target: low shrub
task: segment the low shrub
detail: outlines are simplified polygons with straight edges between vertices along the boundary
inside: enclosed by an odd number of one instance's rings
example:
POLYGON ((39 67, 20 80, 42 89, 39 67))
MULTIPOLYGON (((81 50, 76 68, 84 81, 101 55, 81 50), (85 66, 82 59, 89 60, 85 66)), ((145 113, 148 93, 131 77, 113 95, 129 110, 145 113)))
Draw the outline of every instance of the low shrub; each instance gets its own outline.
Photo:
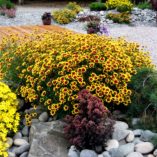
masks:
POLYGON ((69 2, 66 6, 67 9, 74 11, 77 13, 78 13, 82 10, 81 6, 80 6, 75 2, 69 2))
POLYGON ((79 16, 78 21, 82 22, 86 22, 95 21, 100 22, 100 18, 98 16, 90 15, 89 15, 87 16, 80 17, 79 16))
POLYGON ((130 12, 132 10, 133 6, 134 5, 130 2, 132 1, 126 0, 107 0, 107 2, 105 4, 108 10, 113 9, 118 9, 118 11, 122 12, 126 12, 126 11, 130 12))
MULTIPOLYGON (((28 36, 20 37, 16 35, 8 37, 2 41, 0 48, 1 52, 0 57, 0 76, 4 79, 19 85, 17 92, 29 103, 36 108, 36 106, 41 105, 45 107, 49 112, 51 116, 61 117, 67 114, 76 114, 78 113, 74 104, 77 97, 77 93, 83 89, 86 89, 96 96, 100 98, 109 109, 117 105, 123 104, 124 105, 129 105, 131 101, 130 97, 131 95, 131 91, 127 86, 128 82, 130 82, 131 76, 135 74, 137 68, 144 66, 148 67, 152 66, 149 54, 142 51, 137 43, 130 43, 122 39, 114 39, 104 36, 70 33, 65 31, 59 33, 49 32, 41 34, 36 32, 28 36)), ((28 116, 26 122, 30 125, 30 116, 28 116)))
POLYGON ((6 144, 7 139, 7 135, 12 132, 17 132, 20 116, 19 118, 19 113, 17 113, 18 101, 17 103, 16 95, 13 93, 11 91, 7 85, 1 82, 0 83, 0 151, 0 156, 4 157, 8 157, 7 149, 8 147, 7 142, 6 144))
POLYGON ((138 8, 143 9, 151 9, 152 7, 150 2, 146 1, 142 2, 140 2, 137 6, 138 8))
POLYGON ((106 8, 105 3, 95 2, 94 2, 90 4, 89 7, 91 11, 97 11, 106 10, 106 8))
POLYGON ((52 13, 52 16, 55 21, 60 24, 67 24, 73 21, 76 16, 76 12, 72 10, 66 9, 61 9, 63 10, 56 11, 52 13))
POLYGON ((128 24, 129 24, 131 19, 130 14, 125 12, 121 13, 108 13, 106 16, 106 18, 112 20, 113 22, 123 24, 121 23, 128 24))
POLYGON ((71 144, 76 146, 77 148, 82 149, 95 149, 95 146, 103 146, 103 144, 106 140, 110 138, 113 130, 113 126, 114 122, 113 120, 109 119, 109 112, 105 107, 101 100, 91 94, 86 90, 81 90, 83 91, 79 92, 78 99, 78 103, 75 104, 76 110, 80 109, 78 115, 72 116, 66 116, 65 120, 67 124, 64 129, 65 135, 71 144))

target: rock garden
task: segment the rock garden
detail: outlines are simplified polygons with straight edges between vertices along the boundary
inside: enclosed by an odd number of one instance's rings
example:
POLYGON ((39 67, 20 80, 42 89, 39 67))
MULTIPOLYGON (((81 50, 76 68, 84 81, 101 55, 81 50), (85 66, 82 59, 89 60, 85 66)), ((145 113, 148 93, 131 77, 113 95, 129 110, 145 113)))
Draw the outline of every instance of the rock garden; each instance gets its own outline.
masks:
MULTIPOLYGON (((157 2, 120 0, 108 0, 104 2, 93 2, 89 4, 89 7, 83 8, 75 2, 70 2, 66 6, 51 12, 48 10, 39 14, 38 22, 34 20, 37 25, 39 21, 45 25, 49 25, 54 24, 68 29, 61 32, 54 31, 40 32, 36 29, 33 33, 20 35, 14 34, 4 37, 0 43, 0 147, 0 157, 157 157, 157 73, 156 65, 153 62, 150 53, 145 50, 139 43, 133 41, 129 41, 124 38, 113 38, 109 28, 120 27, 122 32, 125 24, 133 28, 141 25, 151 28, 156 27, 156 18, 157 2)), ((7 10, 8 0, 0 4, 1 11, 7 10)), ((15 26, 19 16, 14 14, 10 20, 13 20, 15 26)), ((6 11, 5 11, 1 18, 9 18, 6 11)), ((6 25, 4 20, 2 25, 6 25)), ((14 5, 9 1, 12 7, 14 5)))

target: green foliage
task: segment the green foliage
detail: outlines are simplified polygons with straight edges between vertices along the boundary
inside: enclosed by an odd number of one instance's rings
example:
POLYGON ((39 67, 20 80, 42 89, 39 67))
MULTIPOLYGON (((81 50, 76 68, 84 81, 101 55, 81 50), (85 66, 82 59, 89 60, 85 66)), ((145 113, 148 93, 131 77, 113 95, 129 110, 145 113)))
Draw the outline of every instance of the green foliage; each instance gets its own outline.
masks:
POLYGON ((151 139, 151 143, 153 143, 154 147, 157 148, 157 136, 155 136, 151 139))
POLYGON ((131 12, 132 8, 132 5, 124 4, 122 5, 120 5, 117 7, 117 11, 122 12, 131 12))
POLYGON ((77 13, 78 13, 83 9, 75 2, 69 2, 66 6, 67 9, 74 11, 77 13))
POLYGON ((126 12, 122 12, 124 13, 110 13, 106 15, 106 18, 112 20, 113 22, 123 24, 121 23, 128 24, 130 23, 130 14, 126 12))
POLYGON ((137 6, 138 8, 143 9, 151 9, 152 7, 150 3, 151 2, 145 1, 144 2, 140 2, 137 6))
POLYGON ((91 3, 90 6, 89 4, 90 10, 95 11, 106 10, 106 8, 105 3, 95 2, 91 3))
POLYGON ((157 75, 157 71, 153 69, 147 68, 143 68, 139 70, 138 70, 137 74, 133 76, 129 85, 132 90, 134 91, 131 100, 132 98, 132 103, 129 108, 129 113, 133 116, 141 115, 142 114, 147 112, 151 112, 151 113, 157 110, 157 75))
POLYGON ((11 1, 6 1, 6 8, 9 9, 15 8, 14 2, 13 4, 11 1))

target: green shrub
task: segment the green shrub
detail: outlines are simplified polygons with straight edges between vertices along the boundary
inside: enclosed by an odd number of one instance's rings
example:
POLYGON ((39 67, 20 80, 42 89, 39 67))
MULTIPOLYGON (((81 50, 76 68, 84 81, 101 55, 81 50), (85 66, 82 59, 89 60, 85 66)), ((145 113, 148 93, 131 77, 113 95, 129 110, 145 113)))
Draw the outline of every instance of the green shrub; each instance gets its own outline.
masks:
POLYGON ((91 3, 89 6, 91 11, 97 11, 106 10, 106 8, 105 3, 95 2, 91 3))
POLYGON ((117 11, 122 12, 131 12, 132 10, 132 5, 124 4, 117 6, 117 11))
POLYGON ((77 13, 78 13, 83 9, 75 2, 69 2, 66 6, 67 9, 74 11, 77 13))
POLYGON ((112 20, 113 22, 123 24, 121 23, 128 24, 130 23, 130 18, 131 20, 130 14, 126 12, 122 12, 124 13, 108 13, 106 16, 106 18, 112 20))
POLYGON ((150 3, 151 2, 145 1, 144 2, 140 2, 137 6, 138 8, 143 9, 151 9, 152 7, 150 3))
POLYGON ((52 16, 55 21, 60 24, 67 24, 73 21, 76 16, 76 12, 72 10, 66 9, 61 9, 63 10, 56 11, 52 13, 52 16))

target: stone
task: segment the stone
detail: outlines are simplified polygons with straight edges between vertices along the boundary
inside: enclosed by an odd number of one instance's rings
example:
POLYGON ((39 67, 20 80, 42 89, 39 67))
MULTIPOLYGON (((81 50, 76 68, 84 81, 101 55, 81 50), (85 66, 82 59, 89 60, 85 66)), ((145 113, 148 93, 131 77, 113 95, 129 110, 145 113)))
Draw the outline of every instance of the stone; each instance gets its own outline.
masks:
POLYGON ((28 126, 24 126, 24 128, 22 130, 22 134, 25 136, 29 136, 29 127, 28 126))
POLYGON ((98 157, 104 157, 103 154, 99 154, 98 157))
POLYGON ((119 143, 119 145, 125 145, 126 144, 126 140, 120 140, 119 143))
POLYGON ((154 147, 152 143, 148 142, 141 142, 143 143, 136 144, 135 147, 135 151, 138 152, 142 153, 143 154, 147 154, 153 151, 154 147))
POLYGON ((28 142, 29 142, 29 141, 28 137, 22 137, 22 139, 23 139, 28 142))
POLYGON ((8 152, 8 157, 16 157, 16 154, 12 152, 8 152))
POLYGON ((67 157, 69 144, 68 142, 65 138, 63 132, 64 134, 64 125, 66 124, 61 121, 57 120, 58 121, 46 122, 33 123, 30 129, 29 140, 31 144, 31 148, 30 148, 28 157, 65 157, 65 154, 67 157))
POLYGON ((157 149, 155 149, 153 153, 154 156, 157 156, 157 149))
POLYGON ((13 140, 22 138, 22 136, 21 132, 18 132, 14 135, 13 140))
POLYGON ((76 149, 76 147, 72 145, 69 150, 68 155, 68 157, 79 157, 80 156, 80 152, 76 149))
POLYGON ((114 148, 109 151, 111 155, 111 157, 124 157, 128 155, 129 154, 134 151, 134 144, 133 143, 129 143, 124 145, 119 146, 119 148, 114 149, 116 148, 114 148))
POLYGON ((23 139, 15 139, 14 141, 14 145, 19 146, 21 146, 24 145, 29 143, 25 140, 23 139))
POLYGON ((130 132, 129 130, 125 130, 118 129, 114 130, 114 131, 112 135, 112 139, 115 139, 119 141, 125 139, 128 135, 130 132))
POLYGON ((39 118, 38 118, 40 122, 46 122, 47 121, 49 117, 47 112, 44 112, 40 114, 39 118))
POLYGON ((134 138, 134 134, 133 131, 129 131, 129 133, 126 138, 126 142, 128 142, 128 143, 133 141, 135 137, 134 138))
POLYGON ((19 101, 18 106, 18 110, 22 109, 24 105, 24 100, 23 99, 19 99, 18 97, 18 103, 19 101))
POLYGON ((152 136, 153 138, 156 134, 149 130, 145 130, 147 131, 143 131, 140 138, 142 141, 149 142, 152 138, 152 136))
POLYGON ((81 151, 80 156, 81 157, 98 157, 98 156, 95 151, 86 149, 85 149, 81 151))
POLYGON ((23 145, 15 149, 14 151, 16 155, 20 155, 25 152, 29 150, 30 146, 30 144, 27 144, 23 145))
POLYGON ((9 137, 7 137, 7 144, 9 145, 9 149, 13 144, 13 139, 9 137))
POLYGON ((140 137, 143 131, 142 129, 135 129, 137 130, 133 130, 134 136, 136 137, 140 137))
POLYGON ((28 152, 25 152, 21 154, 20 157, 28 157, 28 152))
POLYGON ((32 119, 32 125, 34 123, 38 123, 40 121, 37 119, 32 119))
POLYGON ((147 157, 156 157, 152 154, 148 154, 147 157))
POLYGON ((114 148, 118 148, 119 146, 119 142, 117 140, 113 139, 109 140, 108 140, 106 144, 105 150, 109 151, 110 149, 114 148))
POLYGON ((114 125, 114 130, 119 129, 123 130, 127 130, 128 128, 128 124, 124 122, 120 121, 116 121, 116 123, 114 125))
POLYGON ((144 142, 139 139, 140 138, 135 138, 133 142, 135 145, 139 143, 144 142))
POLYGON ((103 154, 103 157, 111 157, 108 151, 105 151, 101 154, 103 154))
POLYGON ((141 153, 137 152, 133 152, 129 154, 125 157, 143 157, 143 155, 141 153))

